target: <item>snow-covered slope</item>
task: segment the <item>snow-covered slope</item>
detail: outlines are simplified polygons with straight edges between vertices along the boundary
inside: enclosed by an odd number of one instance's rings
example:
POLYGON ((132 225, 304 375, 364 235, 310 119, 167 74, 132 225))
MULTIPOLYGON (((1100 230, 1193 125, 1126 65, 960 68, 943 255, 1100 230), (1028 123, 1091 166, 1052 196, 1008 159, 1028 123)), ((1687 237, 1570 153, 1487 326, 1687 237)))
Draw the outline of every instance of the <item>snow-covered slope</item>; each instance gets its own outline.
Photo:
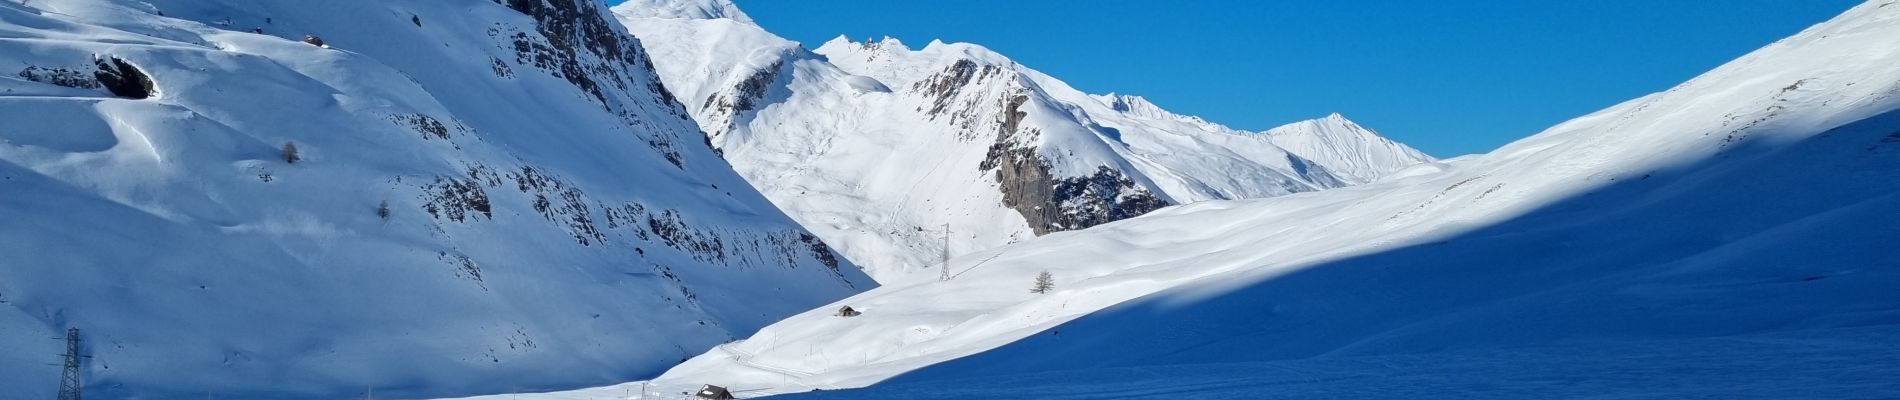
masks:
POLYGON ((89 398, 349 398, 372 388, 380 395, 417 396, 579 386, 638 378, 783 317, 873 286, 870 279, 772 206, 719 158, 654 73, 642 46, 592 0, 441 1, 37 0, 0 4, 0 157, 0 398, 50 398, 59 381, 60 336, 68 326, 83 330, 89 398), (328 47, 300 43, 306 34, 318 36, 328 47))
POLYGON ((752 23, 750 17, 728 0, 627 0, 619 3, 623 6, 618 13, 629 17, 648 18, 697 19, 727 19, 744 23, 752 23))
MULTIPOLYGON (((1457 365, 1471 359, 1520 360, 1503 370, 1522 371, 1553 359, 1514 355, 1607 354, 1577 358, 1592 364, 1663 348, 1728 343, 1731 336, 1801 355, 1784 336, 1816 341, 1868 328, 1889 334, 1900 321, 1900 249, 1900 76, 1900 1, 1870 2, 1674 88, 1580 117, 1485 155, 1413 167, 1368 185, 1265 199, 1193 203, 1082 231, 1061 233, 952 260, 956 280, 888 285, 776 323, 742 342, 722 346, 667 372, 651 386, 662 393, 707 382, 742 389, 749 395, 864 386, 905 373, 909 382, 1120 367, 1125 376, 1164 372, 1152 366, 1311 360, 1310 367, 1372 359, 1370 374, 1404 376, 1420 369, 1376 362, 1421 353, 1429 365, 1457 365), (1053 293, 1029 293, 1035 274, 1047 270, 1056 278, 1053 293), (864 314, 846 319, 831 314, 846 304, 864 314)), ((1746 386, 1756 379, 1828 393, 1868 394, 1869 389, 1814 363, 1891 363, 1894 347, 1770 361, 1798 365, 1706 380, 1671 380, 1674 385, 1746 386)), ((967 386, 1002 381, 1029 388, 1035 384, 1001 378, 954 381, 967 386)), ((1658 381, 1596 376, 1612 385, 1658 381)), ((1472 376, 1456 379, 1487 386, 1501 381, 1472 376)), ((1324 390, 1296 376, 1291 387, 1324 390)), ((893 392, 838 393, 848 399, 893 392)))
POLYGON ((899 379, 858 390, 819 391, 773 399, 877 399, 881 400, 964 399, 1179 399, 1184 397, 1234 399, 1450 399, 1454 400, 1585 399, 1868 399, 1900 392, 1900 362, 1899 324, 1865 327, 1789 331, 1732 336, 1588 341, 1532 346, 1459 349, 1425 353, 1336 356, 1288 360, 1127 366, 995 374, 973 373, 929 379, 899 379))
POLYGON ((1342 120, 1327 119, 1324 125, 1353 127, 1286 135, 1308 155, 1282 150, 1273 135, 1237 131, 1193 117, 1171 113, 1135 95, 1090 95, 978 45, 934 42, 915 50, 894 39, 856 43, 840 37, 811 51, 769 33, 745 18, 721 18, 711 13, 666 11, 697 6, 633 2, 614 8, 633 33, 651 42, 661 76, 681 97, 712 141, 745 177, 782 208, 882 281, 895 282, 936 276, 946 224, 952 232, 948 253, 964 254, 1059 231, 1084 228, 1139 215, 1165 206, 1206 200, 1268 197, 1359 184, 1393 168, 1432 159, 1342 120), (1332 154, 1371 148, 1375 154, 1332 154))

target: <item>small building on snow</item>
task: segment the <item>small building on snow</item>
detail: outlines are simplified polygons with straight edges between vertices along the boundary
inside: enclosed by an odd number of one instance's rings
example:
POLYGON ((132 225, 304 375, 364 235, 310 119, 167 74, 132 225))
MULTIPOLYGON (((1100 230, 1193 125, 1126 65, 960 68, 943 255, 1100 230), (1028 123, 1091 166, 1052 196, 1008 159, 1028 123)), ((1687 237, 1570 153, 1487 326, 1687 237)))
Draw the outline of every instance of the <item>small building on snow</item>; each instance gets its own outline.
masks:
POLYGON ((707 384, 703 386, 700 390, 695 393, 693 399, 712 400, 731 400, 735 399, 728 389, 720 386, 707 384))

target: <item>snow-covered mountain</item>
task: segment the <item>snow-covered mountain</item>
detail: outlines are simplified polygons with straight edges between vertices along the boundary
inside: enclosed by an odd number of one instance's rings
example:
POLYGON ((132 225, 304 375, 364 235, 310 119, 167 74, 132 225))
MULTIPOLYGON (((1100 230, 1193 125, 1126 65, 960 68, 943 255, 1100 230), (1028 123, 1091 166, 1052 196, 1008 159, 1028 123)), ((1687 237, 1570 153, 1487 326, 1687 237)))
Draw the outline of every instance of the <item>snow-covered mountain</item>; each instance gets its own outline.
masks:
POLYGON ((85 345, 88 398, 353 398, 370 389, 384 396, 419 396, 567 387, 618 381, 658 372, 691 355, 788 315, 875 286, 867 276, 760 196, 709 147, 687 112, 652 72, 652 57, 594 0, 407 0, 325 2, 226 0, 34 0, 0 3, 0 151, 0 398, 51 398, 59 381, 63 331, 77 326, 85 345))
POLYGON ((1345 118, 1342 114, 1335 113, 1323 118, 1298 122, 1264 131, 1270 142, 1294 154, 1327 168, 1331 172, 1350 182, 1360 183, 1371 182, 1392 173, 1433 158, 1405 145, 1386 138, 1345 118))
POLYGON ((630 31, 649 42, 662 78, 679 94, 712 142, 745 177, 782 208, 880 280, 890 282, 936 277, 946 224, 951 232, 948 254, 965 254, 1060 231, 1079 229, 1140 215, 1166 206, 1208 200, 1270 197, 1364 183, 1392 170, 1433 159, 1336 116, 1292 125, 1264 134, 1234 130, 1197 118, 1171 113, 1135 95, 1090 95, 978 45, 934 42, 916 50, 895 39, 857 42, 840 37, 811 50, 759 28, 729 3, 656 0, 623 4, 614 8, 630 31))
MULTIPOLYGON (((1220 397, 1291 397, 1391 398, 1420 393, 1449 397, 1479 390, 1495 398, 1553 397, 1560 390, 1627 394, 1634 398, 1855 397, 1891 393, 1892 354, 1899 354, 1900 282, 1900 82, 1900 0, 1872 1, 1670 89, 1572 120, 1484 155, 1415 166, 1366 185, 1265 199, 1199 202, 1077 232, 1062 233, 951 260, 958 279, 888 285, 790 318, 678 366, 650 384, 659 393, 708 383, 746 389, 749 395, 867 386, 896 376, 914 386, 813 394, 820 398, 948 398, 1054 392, 1053 398, 1173 398, 1172 389, 1128 387, 1129 380, 1188 386, 1180 389, 1220 397), (1028 291, 1040 270, 1054 274, 1055 290, 1041 295, 1028 291), (832 312, 847 305, 863 314, 846 318, 832 312), (1663 379, 1633 377, 1660 367, 1663 379)), ((626 389, 632 385, 549 396, 571 398, 626 389)))

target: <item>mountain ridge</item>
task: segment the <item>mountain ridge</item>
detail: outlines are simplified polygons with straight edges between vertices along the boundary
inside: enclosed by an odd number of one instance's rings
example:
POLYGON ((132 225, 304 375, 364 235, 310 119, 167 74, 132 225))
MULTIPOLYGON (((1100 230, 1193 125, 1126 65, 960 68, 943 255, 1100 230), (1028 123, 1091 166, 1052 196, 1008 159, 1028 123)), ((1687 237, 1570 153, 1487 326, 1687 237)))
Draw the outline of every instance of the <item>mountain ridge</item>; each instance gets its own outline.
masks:
POLYGON ((933 41, 917 50, 892 37, 855 42, 841 36, 809 50, 753 25, 698 19, 646 18, 622 4, 621 21, 674 61, 657 66, 669 86, 689 95, 695 119, 732 163, 780 206, 884 282, 929 277, 945 249, 943 226, 956 233, 947 252, 958 255, 1049 233, 1084 228, 1149 212, 1165 206, 1214 199, 1264 197, 1357 184, 1257 136, 1155 108, 1138 115, 1115 110, 1111 100, 1085 93, 979 45, 933 41))

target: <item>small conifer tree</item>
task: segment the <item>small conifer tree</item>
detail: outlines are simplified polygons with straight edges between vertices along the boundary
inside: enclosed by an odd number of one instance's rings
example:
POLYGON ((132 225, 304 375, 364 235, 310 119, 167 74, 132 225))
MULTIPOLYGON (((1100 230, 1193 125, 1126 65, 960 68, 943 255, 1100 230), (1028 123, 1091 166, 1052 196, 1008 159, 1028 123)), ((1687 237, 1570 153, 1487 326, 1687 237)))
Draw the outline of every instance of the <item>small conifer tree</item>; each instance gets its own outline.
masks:
POLYGON ((1054 288, 1053 276, 1051 273, 1045 270, 1038 274, 1032 287, 1031 292, 1037 294, 1045 294, 1054 288))

